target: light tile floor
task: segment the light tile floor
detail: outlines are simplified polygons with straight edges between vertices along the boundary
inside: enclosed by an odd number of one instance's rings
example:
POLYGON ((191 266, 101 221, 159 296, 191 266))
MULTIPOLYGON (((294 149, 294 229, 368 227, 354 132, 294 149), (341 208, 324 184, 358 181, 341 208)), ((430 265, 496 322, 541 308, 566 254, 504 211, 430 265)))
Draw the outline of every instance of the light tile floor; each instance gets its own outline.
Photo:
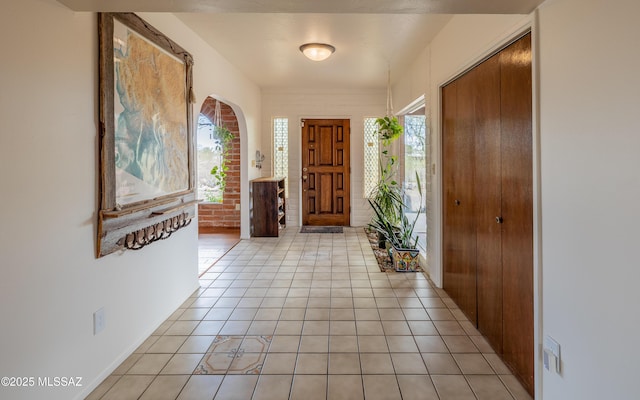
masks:
POLYGON ((530 399, 522 387, 444 291, 434 287, 422 273, 380 273, 363 228, 346 228, 344 234, 300 234, 290 228, 279 238, 256 238, 241 241, 200 278, 201 287, 90 395, 87 399, 216 399, 290 400, 339 399, 391 400, 396 399, 489 399, 530 399))

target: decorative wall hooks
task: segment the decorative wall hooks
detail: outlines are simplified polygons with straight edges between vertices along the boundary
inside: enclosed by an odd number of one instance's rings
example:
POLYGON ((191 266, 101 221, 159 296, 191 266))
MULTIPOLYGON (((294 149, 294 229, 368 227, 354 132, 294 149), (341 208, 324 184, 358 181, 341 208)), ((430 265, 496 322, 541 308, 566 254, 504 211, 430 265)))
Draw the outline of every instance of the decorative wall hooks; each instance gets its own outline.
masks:
POLYGON ((188 214, 184 212, 178 215, 128 234, 117 243, 127 249, 138 250, 158 240, 163 240, 168 238, 176 231, 190 224, 193 218, 188 214))

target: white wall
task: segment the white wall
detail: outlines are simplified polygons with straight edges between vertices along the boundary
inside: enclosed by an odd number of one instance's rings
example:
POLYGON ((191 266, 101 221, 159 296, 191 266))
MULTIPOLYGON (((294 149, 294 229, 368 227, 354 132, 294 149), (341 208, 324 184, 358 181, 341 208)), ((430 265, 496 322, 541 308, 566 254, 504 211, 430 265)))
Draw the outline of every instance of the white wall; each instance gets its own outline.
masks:
POLYGON ((393 80, 392 85, 392 99, 394 111, 396 114, 425 94, 428 88, 430 77, 429 70, 430 54, 430 46, 426 46, 421 52, 417 54, 415 59, 411 65, 407 66, 406 70, 393 80))
MULTIPOLYGON (((264 90, 262 98, 262 130, 264 134, 260 150, 266 155, 262 172, 265 176, 270 175, 273 156, 272 117, 287 117, 289 121, 289 198, 287 204, 287 225, 292 226, 300 226, 301 216, 300 201, 301 165, 301 136, 300 119, 305 118, 339 118, 350 119, 351 133, 350 141, 351 147, 351 226, 364 226, 369 222, 371 210, 363 194, 363 156, 364 150, 363 123, 364 117, 377 117, 385 115, 386 93, 382 91, 357 91, 288 89, 290 90, 264 90)), ((255 154, 256 149, 249 149, 249 154, 255 154)))
MULTIPOLYGON (((539 102, 535 106, 536 147, 537 237, 539 260, 536 275, 541 278, 536 298, 537 320, 540 336, 551 335, 561 344, 562 375, 538 371, 536 397, 544 400, 589 399, 637 399, 637 360, 640 355, 636 333, 640 326, 640 314, 636 308, 640 301, 637 283, 640 279, 637 256, 640 194, 640 123, 636 115, 640 100, 640 52, 638 48, 640 4, 634 0, 549 0, 530 16, 456 16, 431 43, 428 64, 420 57, 416 62, 428 77, 427 112, 431 119, 432 159, 437 167, 429 219, 429 271, 436 282, 441 282, 440 155, 439 86, 487 55, 532 22, 534 29, 534 89, 539 102)), ((400 98, 406 91, 407 81, 398 81, 394 88, 400 98)))
POLYGON ((544 399, 638 399, 638 373, 640 314, 637 307, 640 303, 638 250, 640 218, 640 124, 638 117, 640 102, 640 49, 636 40, 640 35, 640 3, 634 0, 566 0, 546 2, 540 9, 540 96, 543 298, 543 330, 562 345, 563 376, 544 374, 544 399))
MULTIPOLYGON (((130 251, 95 259, 97 191, 97 86, 97 16, 92 13, 74 13, 52 0, 24 0, 20 2, 3 2, 0 17, 0 41, 4 53, 0 67, 0 219, 3 225, 0 231, 0 321, 0 376, 32 376, 36 377, 79 376, 84 378, 82 388, 0 388, 0 398, 23 399, 66 399, 83 397, 114 368, 197 288, 197 237, 195 224, 175 233, 172 238, 139 251, 130 251), (106 311, 106 329, 96 337, 92 330, 92 313, 101 307, 106 311)), ((217 91, 243 108, 251 134, 248 141, 255 141, 259 134, 260 104, 259 90, 219 58, 173 16, 144 14, 145 18, 191 52, 195 59, 195 89, 199 99, 217 91), (217 75, 207 76, 206 71, 219 71, 217 75)))

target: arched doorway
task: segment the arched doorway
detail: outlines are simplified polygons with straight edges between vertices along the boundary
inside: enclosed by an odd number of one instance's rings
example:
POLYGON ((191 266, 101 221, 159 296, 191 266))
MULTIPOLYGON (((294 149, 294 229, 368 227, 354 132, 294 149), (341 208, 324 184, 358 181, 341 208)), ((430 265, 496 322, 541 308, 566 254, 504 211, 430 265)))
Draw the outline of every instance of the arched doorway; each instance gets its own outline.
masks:
POLYGON ((200 202, 198 206, 199 256, 199 273, 203 273, 220 257, 240 240, 241 215, 240 198, 241 194, 240 153, 240 131, 237 117, 232 107, 221 101, 209 96, 203 102, 197 121, 196 145, 197 195, 200 202))

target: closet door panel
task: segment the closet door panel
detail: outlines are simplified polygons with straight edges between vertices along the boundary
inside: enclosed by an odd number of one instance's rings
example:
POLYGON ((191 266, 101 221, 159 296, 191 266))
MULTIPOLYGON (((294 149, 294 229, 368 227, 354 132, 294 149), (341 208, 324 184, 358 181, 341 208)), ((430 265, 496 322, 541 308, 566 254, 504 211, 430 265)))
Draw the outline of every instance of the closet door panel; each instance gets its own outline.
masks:
POLYGON ((501 190, 500 123, 500 57, 496 55, 476 67, 475 71, 477 78, 474 82, 475 163, 474 199, 475 209, 477 250, 476 252, 477 276, 478 329, 487 339, 497 353, 502 353, 502 285, 501 226, 495 219, 501 215, 501 190))
POLYGON ((532 109, 531 38, 528 34, 500 53, 501 81, 502 134, 501 139, 502 171, 502 214, 504 221, 502 228, 502 240, 504 315, 503 323, 504 337, 503 357, 506 363, 511 366, 530 392, 533 393, 534 351, 533 332, 533 229, 532 160, 532 109))
POLYGON ((442 88, 442 110, 443 132, 442 136, 443 184, 443 288, 455 302, 459 305, 461 293, 461 285, 459 267, 460 263, 455 258, 460 254, 457 250, 457 237, 459 230, 459 217, 456 212, 455 173, 455 160, 456 150, 455 131, 457 112, 456 102, 457 96, 457 84, 454 82, 442 88))
POLYGON ((476 286, 475 242, 473 208, 473 160, 474 154, 473 131, 473 105, 469 78, 462 78, 443 90, 444 135, 443 146, 443 163, 445 218, 445 228, 444 246, 445 268, 444 282, 445 288, 467 317, 475 324, 477 313, 476 286))

